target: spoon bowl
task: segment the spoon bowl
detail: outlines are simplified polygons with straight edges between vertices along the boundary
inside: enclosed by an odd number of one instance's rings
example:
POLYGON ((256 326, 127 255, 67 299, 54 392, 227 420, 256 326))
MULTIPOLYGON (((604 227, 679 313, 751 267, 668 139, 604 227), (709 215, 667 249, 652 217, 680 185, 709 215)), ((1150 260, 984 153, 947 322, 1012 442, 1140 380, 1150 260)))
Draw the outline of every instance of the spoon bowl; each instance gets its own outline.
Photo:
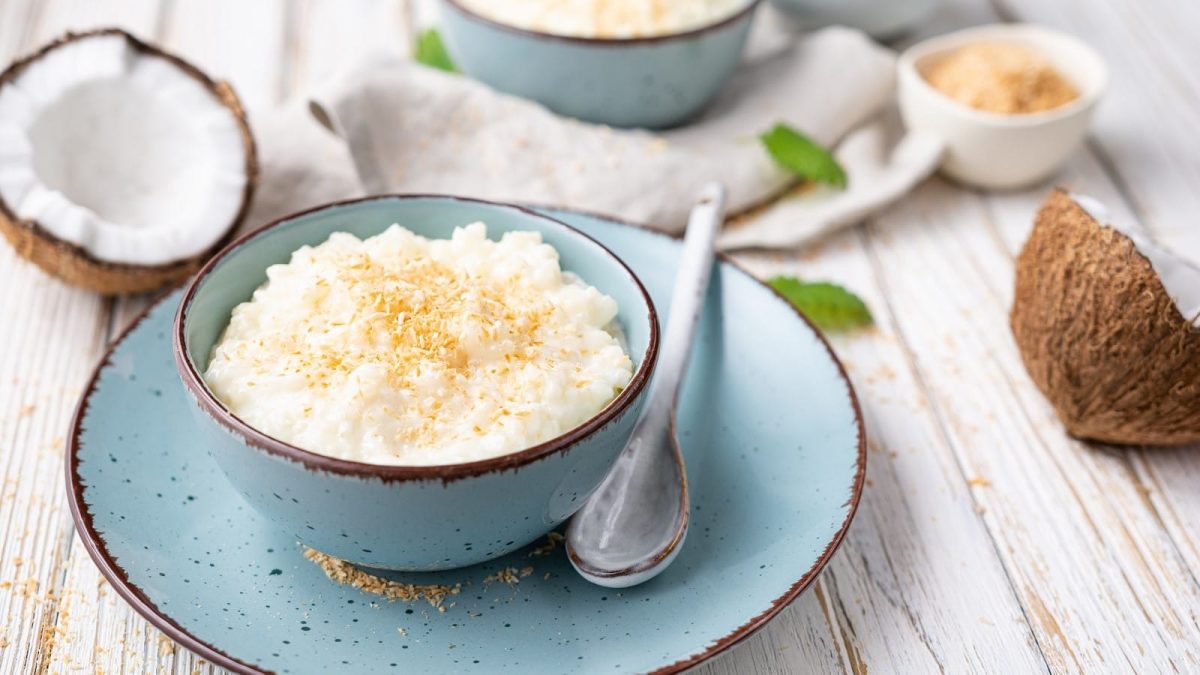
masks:
POLYGON ((572 564, 583 577, 596 584, 615 588, 633 586, 651 578, 671 563, 681 549, 687 533, 689 508, 688 488, 685 468, 672 420, 668 426, 652 428, 635 427, 634 435, 597 493, 573 519, 568 530, 567 554, 572 564), (607 489, 610 484, 621 487, 607 489), (670 451, 655 450, 665 447, 670 451))

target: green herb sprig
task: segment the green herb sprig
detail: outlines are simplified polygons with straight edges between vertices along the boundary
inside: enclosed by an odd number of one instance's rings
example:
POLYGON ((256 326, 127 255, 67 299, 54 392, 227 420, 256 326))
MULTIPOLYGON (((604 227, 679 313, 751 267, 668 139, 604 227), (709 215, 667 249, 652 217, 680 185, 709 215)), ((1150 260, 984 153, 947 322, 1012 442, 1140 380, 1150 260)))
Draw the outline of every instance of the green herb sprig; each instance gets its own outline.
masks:
POLYGON ((437 30, 430 27, 419 34, 414 51, 414 60, 424 65, 451 73, 458 72, 443 43, 437 30))
POLYGON ((769 154, 778 164, 801 178, 830 185, 839 188, 845 188, 847 184, 847 175, 830 151, 788 125, 780 123, 759 137, 769 154))
POLYGON ((874 321, 865 303, 853 293, 838 285, 826 282, 806 282, 790 276, 775 276, 768 280, 768 284, 786 298, 814 324, 822 331, 833 332, 842 332, 871 325, 874 321))

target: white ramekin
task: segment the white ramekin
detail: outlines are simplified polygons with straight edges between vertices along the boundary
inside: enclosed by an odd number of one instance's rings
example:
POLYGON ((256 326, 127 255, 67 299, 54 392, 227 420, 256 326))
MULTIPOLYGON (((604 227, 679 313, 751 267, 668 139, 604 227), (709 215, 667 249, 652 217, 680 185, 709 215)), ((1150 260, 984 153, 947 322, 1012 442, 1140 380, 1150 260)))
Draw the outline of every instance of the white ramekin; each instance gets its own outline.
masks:
POLYGON ((966 184, 991 189, 1015 188, 1038 182, 1058 170, 1083 140, 1095 108, 1107 85, 1108 71, 1099 53, 1075 37, 1040 26, 1027 24, 1000 24, 966 29, 923 41, 906 50, 898 60, 899 106, 908 130, 935 136, 947 146, 941 169, 950 177, 966 184), (922 73, 939 58, 956 49, 979 42, 1007 42, 1026 46, 1045 56, 1055 68, 1081 92, 1079 98, 1063 106, 1039 113, 1012 115, 977 110, 949 98, 932 87, 922 73))

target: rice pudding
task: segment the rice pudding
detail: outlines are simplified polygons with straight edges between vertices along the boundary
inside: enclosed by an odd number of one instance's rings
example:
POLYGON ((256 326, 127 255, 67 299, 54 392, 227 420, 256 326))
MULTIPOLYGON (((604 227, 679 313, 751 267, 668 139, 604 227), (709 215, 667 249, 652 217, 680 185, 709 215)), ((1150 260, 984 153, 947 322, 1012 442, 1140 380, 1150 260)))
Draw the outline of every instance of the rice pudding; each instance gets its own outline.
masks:
POLYGON ((588 38, 634 38, 658 36, 691 31, 720 21, 731 16, 746 5, 749 0, 457 0, 467 9, 491 20, 523 29, 552 34, 588 38))
POLYGON ((266 282, 232 312, 230 323, 214 348, 204 377, 216 397, 235 415, 262 432, 315 453, 353 461, 393 465, 428 465, 462 463, 510 454, 561 435, 599 412, 631 381, 633 366, 615 327, 617 302, 560 267, 558 253, 535 232, 509 232, 497 241, 489 240, 483 222, 455 229, 451 239, 427 239, 397 225, 367 240, 337 232, 322 244, 295 250, 289 263, 268 267, 266 282))

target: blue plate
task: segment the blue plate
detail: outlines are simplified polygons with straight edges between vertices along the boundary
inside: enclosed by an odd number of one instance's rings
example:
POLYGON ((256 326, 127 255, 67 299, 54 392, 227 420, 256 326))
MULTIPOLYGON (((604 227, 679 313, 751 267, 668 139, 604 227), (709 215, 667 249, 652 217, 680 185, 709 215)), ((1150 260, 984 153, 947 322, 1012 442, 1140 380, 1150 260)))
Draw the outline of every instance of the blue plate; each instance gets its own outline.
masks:
MULTIPOLYGON (((442 613, 423 603, 393 602, 329 581, 290 537, 263 520, 234 492, 192 431, 193 415, 173 363, 169 330, 181 293, 163 296, 118 339, 95 373, 78 407, 68 450, 67 486, 74 519, 85 546, 113 587, 142 615, 176 641, 214 663, 239 672, 646 672, 676 672, 705 660, 744 639, 765 624, 811 583, 841 541, 860 498, 865 464, 865 438, 856 399, 842 368, 820 335, 775 293, 727 261, 722 263, 714 279, 680 409, 680 429, 692 490, 692 522, 686 546, 671 568, 648 584, 619 592, 589 585, 573 572, 560 549, 545 557, 522 551, 477 567, 427 574, 394 575, 412 583, 464 583, 442 613), (504 567, 534 569, 516 585, 482 581, 504 567)), ((633 267, 665 315, 680 245, 669 236, 595 216, 552 210, 548 213, 595 236, 633 267)))

